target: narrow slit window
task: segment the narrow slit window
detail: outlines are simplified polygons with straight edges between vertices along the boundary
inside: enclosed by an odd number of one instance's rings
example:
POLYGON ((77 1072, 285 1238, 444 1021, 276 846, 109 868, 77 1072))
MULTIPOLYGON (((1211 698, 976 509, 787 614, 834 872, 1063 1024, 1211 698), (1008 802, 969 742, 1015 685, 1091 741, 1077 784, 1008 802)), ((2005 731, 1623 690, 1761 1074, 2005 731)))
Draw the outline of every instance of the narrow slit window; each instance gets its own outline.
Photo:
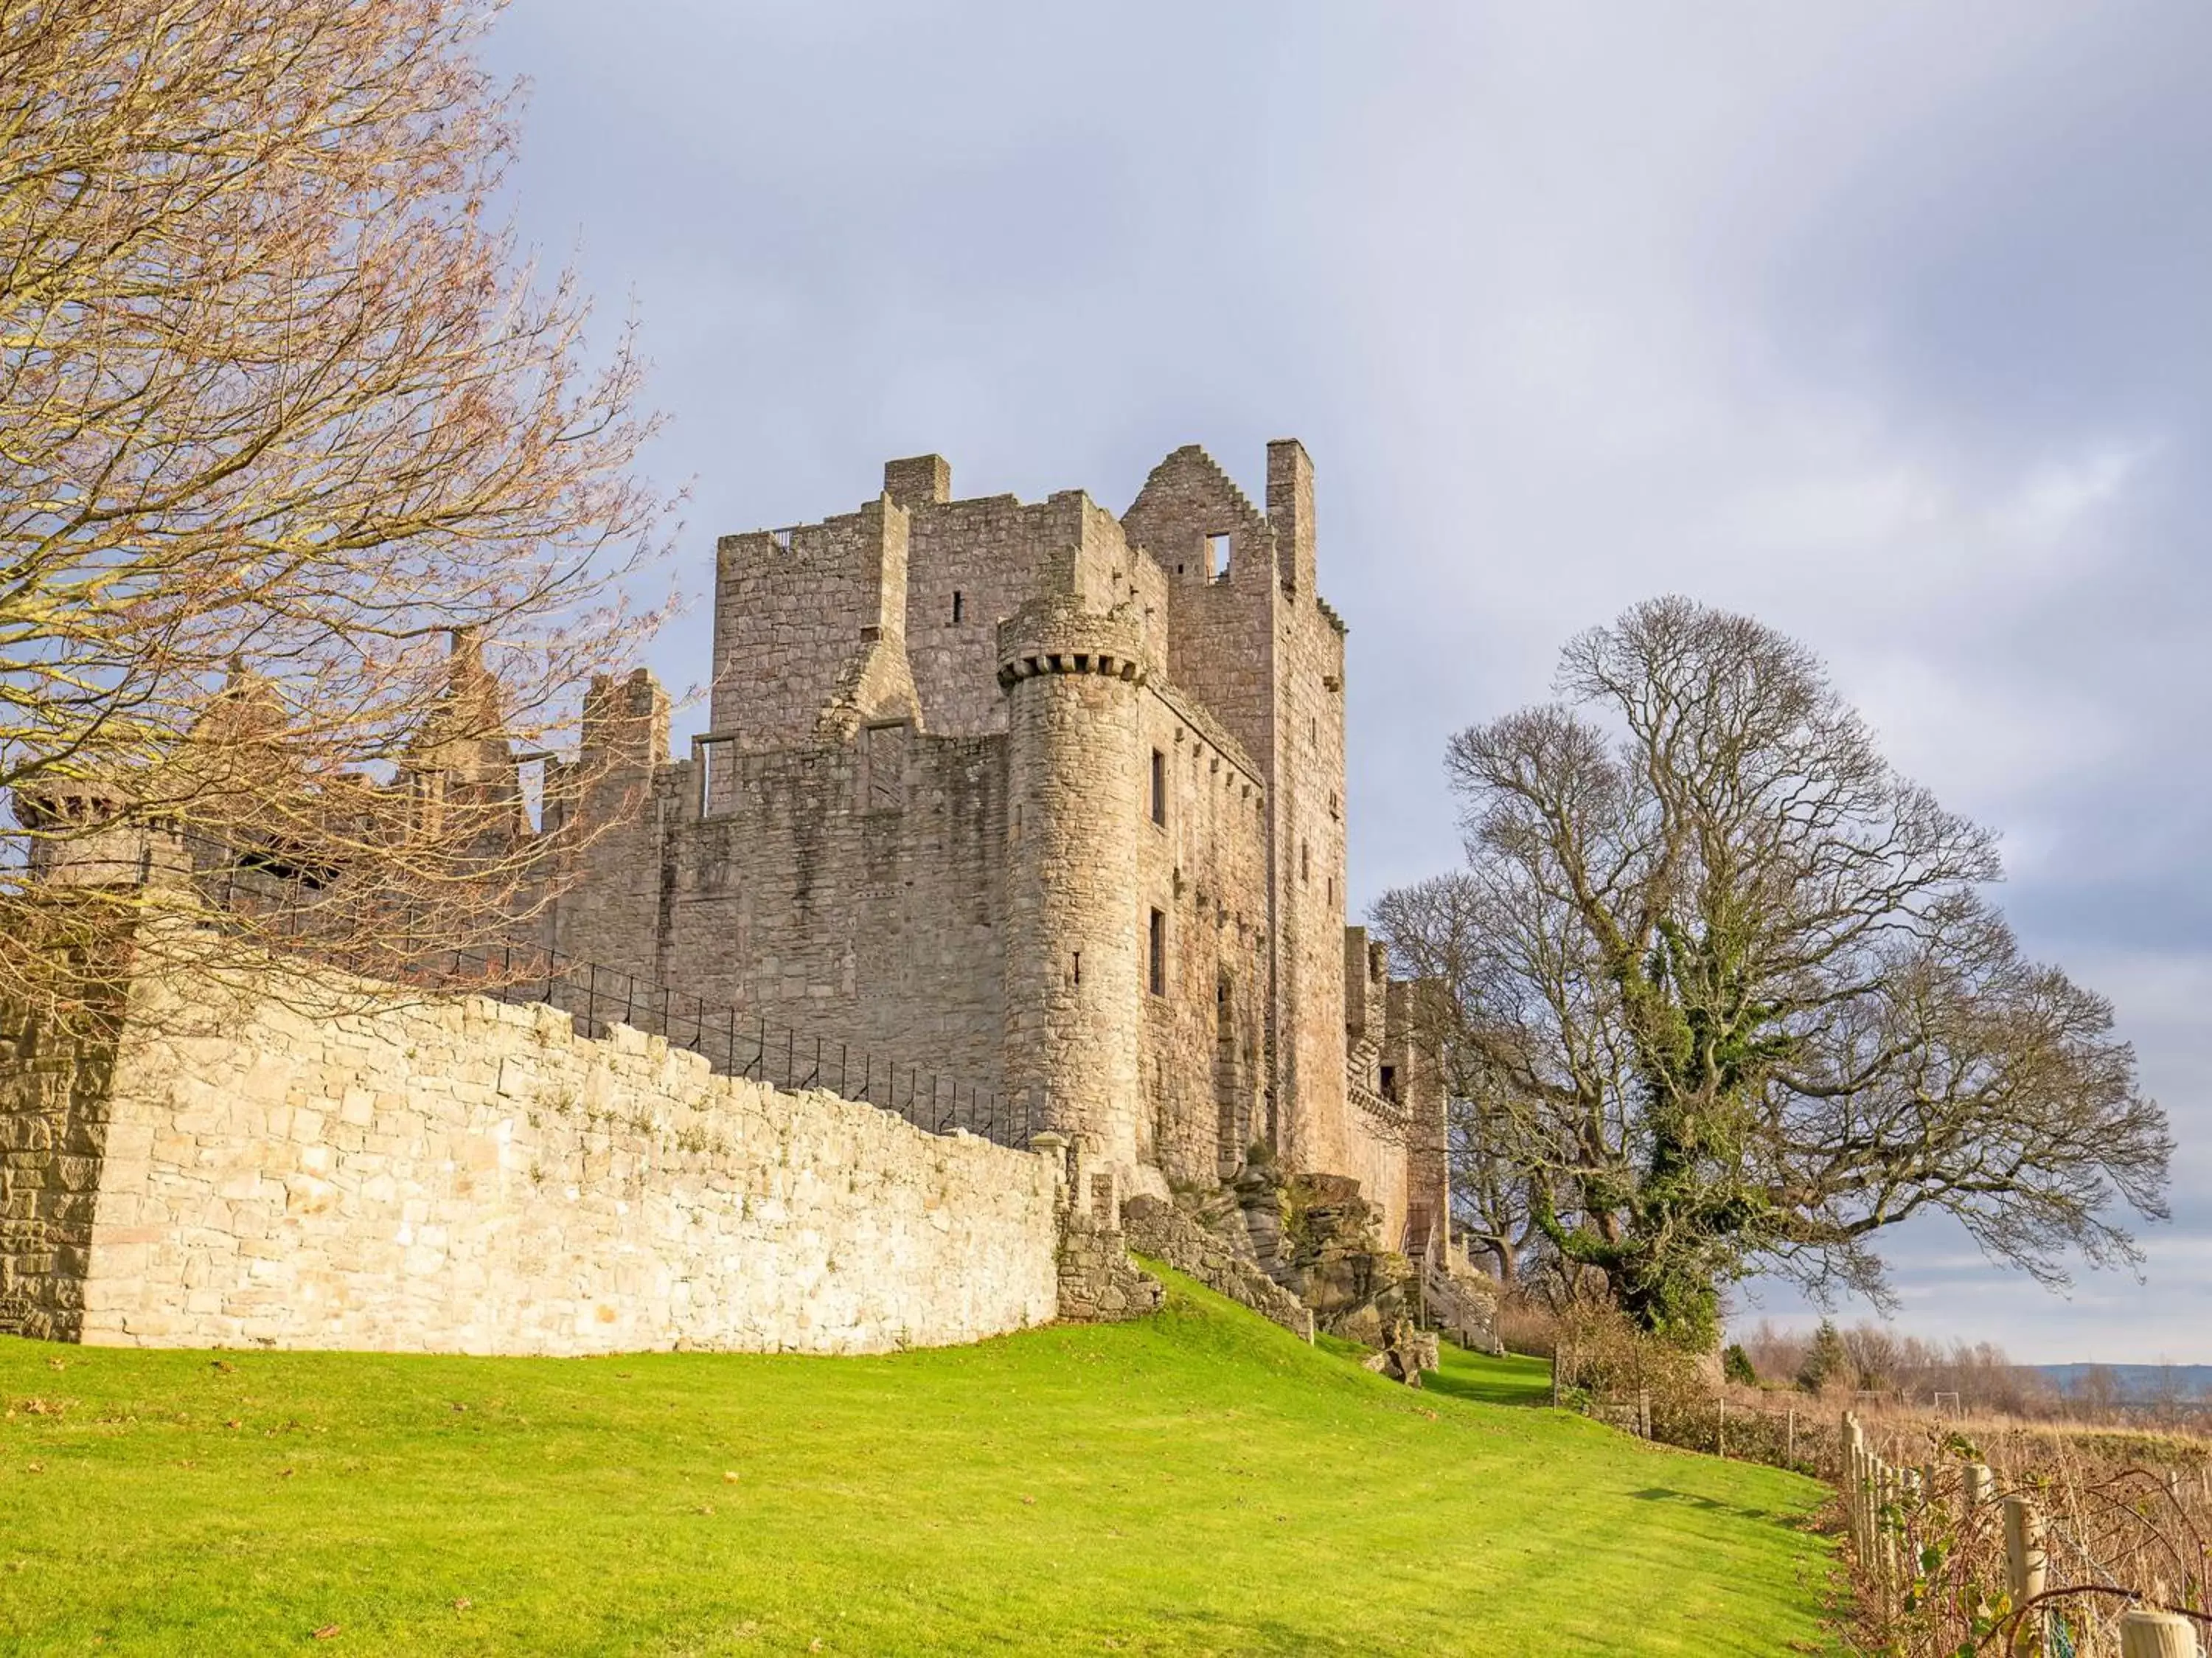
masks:
POLYGON ((1080 950, 1077 950, 1073 953, 1072 964, 1072 983, 1080 985, 1082 978, 1082 954, 1080 950))
POLYGON ((1310 881, 1310 844, 1301 839, 1299 862, 1300 880, 1303 883, 1310 881))
POLYGON ((964 597, 962 591, 956 589, 952 593, 951 613, 951 620, 954 625, 960 625, 964 618, 964 597))
POLYGON ((1167 820, 1167 759, 1164 751, 1153 749, 1151 757, 1151 783, 1150 814, 1153 823, 1164 826, 1167 820))
POLYGON ((1161 910, 1155 908, 1149 911, 1148 947, 1148 981, 1151 995, 1164 996, 1166 988, 1165 961, 1165 939, 1166 917, 1161 910))
POLYGON ((1380 1067, 1380 1092, 1385 1100, 1395 1102, 1398 1097, 1395 1067, 1390 1064, 1384 1064, 1380 1067))

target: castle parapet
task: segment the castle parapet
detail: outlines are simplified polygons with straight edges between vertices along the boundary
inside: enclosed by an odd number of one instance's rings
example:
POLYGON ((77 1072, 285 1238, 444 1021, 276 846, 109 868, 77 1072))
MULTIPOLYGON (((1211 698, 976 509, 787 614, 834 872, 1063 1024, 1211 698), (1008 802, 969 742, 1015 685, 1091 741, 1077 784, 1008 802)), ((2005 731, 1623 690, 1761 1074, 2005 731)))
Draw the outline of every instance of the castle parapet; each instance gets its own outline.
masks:
POLYGON ((1028 604, 998 626, 999 683, 1009 690, 1021 680, 1049 674, 1091 674, 1143 685, 1146 677, 1140 629, 1133 619, 1120 613, 1104 614, 1082 610, 1071 600, 1058 598, 1028 604))

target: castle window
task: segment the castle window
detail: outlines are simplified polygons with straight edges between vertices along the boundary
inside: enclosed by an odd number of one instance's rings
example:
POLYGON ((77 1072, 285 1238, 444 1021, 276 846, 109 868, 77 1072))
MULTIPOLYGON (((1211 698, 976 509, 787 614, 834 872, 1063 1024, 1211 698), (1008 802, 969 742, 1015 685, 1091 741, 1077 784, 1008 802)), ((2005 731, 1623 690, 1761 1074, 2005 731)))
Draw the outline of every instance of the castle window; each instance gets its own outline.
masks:
POLYGON ((1155 908, 1149 911, 1148 950, 1148 983, 1151 995, 1164 997, 1166 990, 1165 948, 1166 917, 1161 910, 1155 908))
POLYGON ((1164 826, 1167 820, 1167 760, 1164 751, 1153 749, 1151 757, 1151 796, 1150 814, 1153 823, 1164 826))
POLYGON ((963 593, 957 589, 952 593, 951 620, 954 625, 959 625, 963 620, 964 612, 964 600, 963 593))
POLYGON ((1310 881, 1310 844, 1302 839, 1300 843, 1299 857, 1300 879, 1303 883, 1310 881))
POLYGON ((1380 1092, 1385 1100, 1394 1102, 1397 1101, 1398 1096, 1395 1067, 1390 1064, 1384 1064, 1380 1067, 1380 1092))
POLYGON ((1211 580, 1218 582, 1229 580, 1231 564, 1231 537, 1227 531, 1208 534, 1206 539, 1206 568, 1211 580))
POLYGON ((1072 964, 1072 983, 1080 985, 1082 975, 1082 954, 1079 949, 1073 953, 1072 964))

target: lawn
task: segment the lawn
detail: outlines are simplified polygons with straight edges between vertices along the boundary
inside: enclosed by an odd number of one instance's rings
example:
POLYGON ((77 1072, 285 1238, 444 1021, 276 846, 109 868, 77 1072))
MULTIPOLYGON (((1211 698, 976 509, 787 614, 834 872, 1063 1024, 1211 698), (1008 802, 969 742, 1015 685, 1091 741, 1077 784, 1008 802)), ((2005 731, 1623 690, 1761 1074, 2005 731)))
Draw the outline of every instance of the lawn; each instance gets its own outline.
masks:
POLYGON ((1542 1407, 1541 1366, 1451 1353, 1446 1373, 1422 1393, 1395 1387, 1177 1278, 1164 1313, 1133 1326, 1048 1328, 967 1348, 851 1360, 665 1354, 579 1361, 80 1349, 0 1340, 0 1647, 27 1652, 412 1652, 1759 1655, 1827 1650, 1817 1618, 1829 1549, 1802 1525, 1821 1488, 1788 1474, 1653 1448, 1542 1407))

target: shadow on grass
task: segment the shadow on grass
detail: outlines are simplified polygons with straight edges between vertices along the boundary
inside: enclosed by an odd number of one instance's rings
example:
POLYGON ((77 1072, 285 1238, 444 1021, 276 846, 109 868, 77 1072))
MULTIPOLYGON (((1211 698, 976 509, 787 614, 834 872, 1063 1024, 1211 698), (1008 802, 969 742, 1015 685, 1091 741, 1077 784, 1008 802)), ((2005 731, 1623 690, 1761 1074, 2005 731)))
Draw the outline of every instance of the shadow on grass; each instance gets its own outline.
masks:
POLYGON ((1706 1496, 1662 1487, 1641 1490, 1630 1494, 1635 1500, 1656 1503, 1661 1502, 1674 1503, 1715 1512, 1732 1515, 1750 1521, 1788 1524, 1787 1519, 1771 1509, 1728 1503, 1706 1496))

